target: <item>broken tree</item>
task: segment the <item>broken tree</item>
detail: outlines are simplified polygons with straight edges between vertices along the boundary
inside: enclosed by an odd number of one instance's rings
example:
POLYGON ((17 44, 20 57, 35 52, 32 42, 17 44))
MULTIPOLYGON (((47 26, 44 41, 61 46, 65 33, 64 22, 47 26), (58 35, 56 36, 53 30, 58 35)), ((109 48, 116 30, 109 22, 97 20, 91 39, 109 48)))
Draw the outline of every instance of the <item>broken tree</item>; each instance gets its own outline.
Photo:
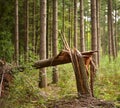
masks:
POLYGON ((95 72, 90 72, 90 76, 89 73, 88 74, 89 65, 93 66, 95 69, 95 66, 93 62, 92 61, 92 55, 97 51, 82 52, 82 53, 77 50, 78 49, 74 49, 72 50, 64 50, 60 52, 57 56, 49 59, 37 61, 33 66, 37 68, 37 69, 40 68, 51 66, 52 66, 68 63, 72 63, 75 74, 77 87, 78 94, 79 96, 81 95, 85 95, 92 96, 93 94, 93 78, 94 80, 93 75, 94 77, 93 73, 95 72), (90 81, 89 80, 89 75, 90 77, 90 81), (90 83, 89 85, 89 81, 90 83))

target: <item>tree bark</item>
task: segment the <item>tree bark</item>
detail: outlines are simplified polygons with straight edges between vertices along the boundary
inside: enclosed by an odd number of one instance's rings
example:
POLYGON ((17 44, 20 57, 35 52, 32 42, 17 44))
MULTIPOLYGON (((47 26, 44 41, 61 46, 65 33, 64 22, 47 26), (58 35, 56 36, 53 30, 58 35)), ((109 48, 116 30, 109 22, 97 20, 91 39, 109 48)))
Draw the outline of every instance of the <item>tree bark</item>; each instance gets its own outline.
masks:
POLYGON ((68 53, 66 52, 62 52, 57 56, 49 59, 37 61, 33 66, 37 68, 41 68, 45 67, 58 65, 61 64, 70 63, 71 61, 68 53))
MULTIPOLYGON (((46 0, 40 0, 40 59, 46 59, 46 0)), ((42 87, 47 87, 47 81, 46 74, 46 70, 47 69, 43 68, 41 70, 40 68, 39 79, 39 87, 44 88, 42 87)))
POLYGON ((71 60, 73 65, 74 73, 75 71, 76 80, 78 95, 80 97, 82 95, 92 96, 91 95, 90 87, 88 83, 88 78, 87 73, 85 68, 85 64, 81 53, 75 49, 71 52, 71 60))
POLYGON ((115 1, 115 49, 116 53, 115 54, 117 58, 118 56, 118 35, 117 37, 118 33, 117 32, 118 28, 117 25, 118 27, 117 23, 118 13, 117 8, 117 4, 116 0, 115 1))
POLYGON ((25 23, 25 36, 24 40, 25 38, 24 45, 24 52, 25 50, 24 54, 24 58, 25 62, 28 61, 28 48, 29 34, 29 1, 27 0, 25 0, 25 21, 24 19, 25 23))
POLYGON ((84 3, 83 2, 85 1, 81 0, 80 1, 80 51, 83 52, 85 51, 85 45, 84 32, 84 3))
POLYGON ((33 0, 33 38, 32 42, 33 46, 33 52, 35 55, 35 44, 36 34, 36 30, 35 26, 36 26, 35 20, 36 12, 36 2, 37 1, 33 0))
MULTIPOLYGON (((36 61, 33 66, 36 68, 44 68, 45 67, 58 65, 63 64, 70 63, 71 62, 70 53, 67 51, 61 51, 58 55, 52 58, 43 60, 36 61)), ((83 52, 81 53, 84 59, 86 65, 88 66, 89 64, 89 62, 87 62, 89 59, 96 51, 90 51, 88 52, 83 52)))
MULTIPOLYGON (((57 49, 58 43, 57 41, 58 37, 58 23, 57 18, 58 20, 58 14, 57 16, 58 12, 58 8, 57 10, 58 6, 57 7, 58 3, 57 5, 58 0, 53 0, 53 56, 57 56, 57 51, 58 47, 57 49)), ((58 76, 58 70, 57 66, 54 66, 53 69, 53 76, 52 80, 53 78, 53 83, 57 83, 58 82, 58 78, 59 74, 58 76)))
POLYGON ((74 47, 77 48, 77 0, 74 0, 74 47))
MULTIPOLYGON (((96 0, 91 0, 91 33, 92 31, 91 36, 92 34, 91 41, 91 50, 97 50, 97 31, 96 18, 96 0)), ((96 65, 98 64, 97 61, 97 54, 94 54, 93 59, 96 65)))
POLYGON ((15 42, 14 48, 15 46, 15 59, 16 65, 19 65, 19 24, 18 20, 19 22, 18 11, 18 0, 16 0, 15 3, 15 40, 14 44, 15 42))
POLYGON ((98 64, 99 66, 100 58, 100 44, 101 46, 100 37, 100 23, 99 18, 100 20, 99 16, 100 18, 100 0, 97 0, 96 3, 96 19, 97 23, 96 21, 97 25, 97 48, 98 52, 97 57, 98 64))
MULTIPOLYGON (((71 26, 69 26, 68 31, 68 44, 71 48, 71 26)), ((69 15, 68 19, 69 21, 69 25, 71 22, 71 4, 69 4, 69 15)))
MULTIPOLYGON (((97 51, 93 51, 80 53, 78 50, 75 49, 71 51, 63 51, 59 53, 60 54, 56 56, 56 57, 44 60, 37 61, 33 66, 37 68, 41 68, 45 67, 58 65, 72 62, 73 68, 75 73, 76 81, 77 86, 78 96, 82 95, 86 95, 91 96, 93 95, 93 87, 94 75, 93 71, 91 74, 90 72, 90 85, 89 87, 88 78, 89 80, 88 75, 88 69, 90 64, 92 63, 91 59, 92 55, 97 51), (91 89, 90 91, 90 87, 91 85, 91 89)), ((95 69, 95 67, 96 66, 92 65, 93 67, 91 68, 95 69)))
POLYGON ((48 46, 49 41, 48 43, 49 38, 48 34, 49 36, 49 0, 47 0, 47 12, 46 25, 46 58, 48 58, 49 52, 49 48, 48 50, 49 46, 48 48, 49 44, 48 46))
POLYGON ((62 22, 63 22, 62 25, 62 31, 64 35, 65 32, 65 2, 66 1, 62 0, 63 9, 62 22))
POLYGON ((115 40, 114 42, 113 29, 113 24, 112 11, 112 0, 108 0, 108 32, 109 46, 109 59, 111 62, 111 56, 112 56, 114 60, 115 58, 115 42, 114 44, 115 40))

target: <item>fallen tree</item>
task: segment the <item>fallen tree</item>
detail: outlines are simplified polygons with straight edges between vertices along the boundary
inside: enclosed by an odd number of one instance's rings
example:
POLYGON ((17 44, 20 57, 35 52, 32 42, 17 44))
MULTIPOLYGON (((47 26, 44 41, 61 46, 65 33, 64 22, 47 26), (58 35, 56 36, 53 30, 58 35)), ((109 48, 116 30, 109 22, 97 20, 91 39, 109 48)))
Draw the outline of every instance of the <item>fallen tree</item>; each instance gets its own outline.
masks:
MULTIPOLYGON (((34 67, 38 69, 41 68, 52 66, 58 65, 62 64, 71 63, 71 61, 70 52, 66 50, 61 51, 56 57, 55 55, 55 57, 43 60, 36 61, 33 66, 34 67)), ((90 64, 92 55, 96 52, 98 51, 86 51, 88 52, 83 52, 81 53, 83 58, 84 58, 84 61, 87 68, 88 68, 89 64, 90 64)))
POLYGON ((72 63, 75 74, 76 80, 77 89, 79 97, 81 95, 86 95, 93 96, 93 92, 92 89, 93 91, 94 72, 90 72, 90 73, 89 75, 88 69, 90 65, 94 68, 95 68, 95 66, 92 60, 92 55, 96 52, 98 51, 94 51, 82 52, 82 53, 77 50, 78 49, 74 49, 72 50, 64 50, 60 52, 57 56, 52 58, 43 60, 38 60, 40 61, 35 62, 33 66, 38 69, 40 68, 44 68, 45 67, 59 65, 61 64, 72 63), (88 79, 89 80, 88 76, 90 76, 90 85, 89 83, 88 79))

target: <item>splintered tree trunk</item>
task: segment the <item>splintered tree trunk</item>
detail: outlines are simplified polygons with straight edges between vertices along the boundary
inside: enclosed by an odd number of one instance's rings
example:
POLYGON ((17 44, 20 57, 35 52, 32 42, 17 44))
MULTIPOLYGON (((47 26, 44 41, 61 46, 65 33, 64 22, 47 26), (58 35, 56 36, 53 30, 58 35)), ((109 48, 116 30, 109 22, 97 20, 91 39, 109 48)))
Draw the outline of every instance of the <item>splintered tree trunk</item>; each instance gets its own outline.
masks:
POLYGON ((92 72, 90 75, 90 81, 88 81, 89 79, 87 75, 88 75, 88 70, 90 63, 94 70, 95 68, 95 66, 93 62, 92 61, 92 55, 96 52, 98 51, 83 52, 81 53, 76 49, 73 50, 72 51, 70 50, 66 50, 62 51, 55 57, 49 59, 37 61, 33 66, 37 68, 41 68, 45 67, 58 65, 72 62, 75 74, 76 80, 77 89, 78 93, 78 96, 82 95, 87 96, 85 95, 90 96, 94 95, 93 94, 93 89, 91 88, 90 90, 90 86, 92 86, 93 88, 94 75, 96 75, 92 72), (90 85, 89 84, 90 82, 90 85))
POLYGON ((75 50, 71 52, 71 60, 73 65, 74 73, 75 71, 76 82, 77 86, 78 96, 85 95, 91 96, 91 93, 90 88, 88 82, 88 78, 87 73, 85 67, 85 66, 82 55, 80 52, 75 49, 75 50))
MULTIPOLYGON (((70 55, 68 51, 64 50, 62 51, 55 57, 43 60, 40 60, 34 63, 33 67, 37 68, 37 69, 46 67, 58 65, 63 64, 70 63, 71 61, 70 55)), ((85 65, 88 66, 89 66, 89 62, 88 62, 91 56, 96 52, 98 51, 90 51, 88 52, 82 52, 82 56, 84 59, 85 65)))
POLYGON ((90 75, 90 87, 92 96, 94 97, 93 88, 94 90, 93 86, 94 87, 95 73, 95 71, 96 71, 93 65, 91 63, 90 65, 90 72, 91 70, 90 75))

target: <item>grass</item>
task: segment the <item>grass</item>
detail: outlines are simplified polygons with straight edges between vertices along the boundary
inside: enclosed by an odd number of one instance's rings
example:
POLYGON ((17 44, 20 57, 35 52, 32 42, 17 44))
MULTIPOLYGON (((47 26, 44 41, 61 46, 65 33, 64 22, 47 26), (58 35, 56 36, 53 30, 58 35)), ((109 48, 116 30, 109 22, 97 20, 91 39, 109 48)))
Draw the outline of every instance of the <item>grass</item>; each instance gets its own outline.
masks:
POLYGON ((119 59, 120 61, 120 56, 117 56, 119 57, 115 60, 111 62, 109 62, 107 56, 106 57, 102 57, 100 66, 99 71, 97 74, 97 77, 95 83, 95 91, 94 89, 96 97, 102 99, 112 101, 116 102, 115 103, 117 108, 120 108, 120 102, 119 104, 120 100, 120 63, 119 59))
POLYGON ((116 101, 119 98, 120 94, 120 64, 119 60, 120 58, 119 56, 116 60, 109 63, 108 59, 107 57, 103 57, 103 59, 101 59, 101 65, 100 63, 99 73, 98 71, 97 76, 95 84, 95 92, 96 96, 103 99, 108 100, 116 101))
MULTIPOLYGON (((39 89, 38 86, 38 81, 39 71, 35 69, 31 68, 27 68, 24 72, 19 72, 15 73, 15 77, 14 84, 11 85, 10 92, 7 98, 5 98, 5 108, 32 108, 41 107, 45 108, 44 104, 45 105, 49 100, 54 100, 54 99, 58 100, 65 97, 65 98, 70 97, 77 96, 76 84, 75 79, 74 73, 71 64, 65 64, 67 65, 62 65, 58 66, 59 70, 59 82, 56 84, 51 84, 52 80, 52 68, 47 68, 47 76, 49 85, 47 88, 43 89, 39 89)), ((101 62, 99 70, 98 69, 97 76, 95 82, 95 86, 94 90, 95 94, 96 97, 102 99, 114 101, 120 101, 120 61, 119 63, 120 57, 119 57, 114 61, 110 63, 109 62, 107 56, 101 58, 101 62)))

